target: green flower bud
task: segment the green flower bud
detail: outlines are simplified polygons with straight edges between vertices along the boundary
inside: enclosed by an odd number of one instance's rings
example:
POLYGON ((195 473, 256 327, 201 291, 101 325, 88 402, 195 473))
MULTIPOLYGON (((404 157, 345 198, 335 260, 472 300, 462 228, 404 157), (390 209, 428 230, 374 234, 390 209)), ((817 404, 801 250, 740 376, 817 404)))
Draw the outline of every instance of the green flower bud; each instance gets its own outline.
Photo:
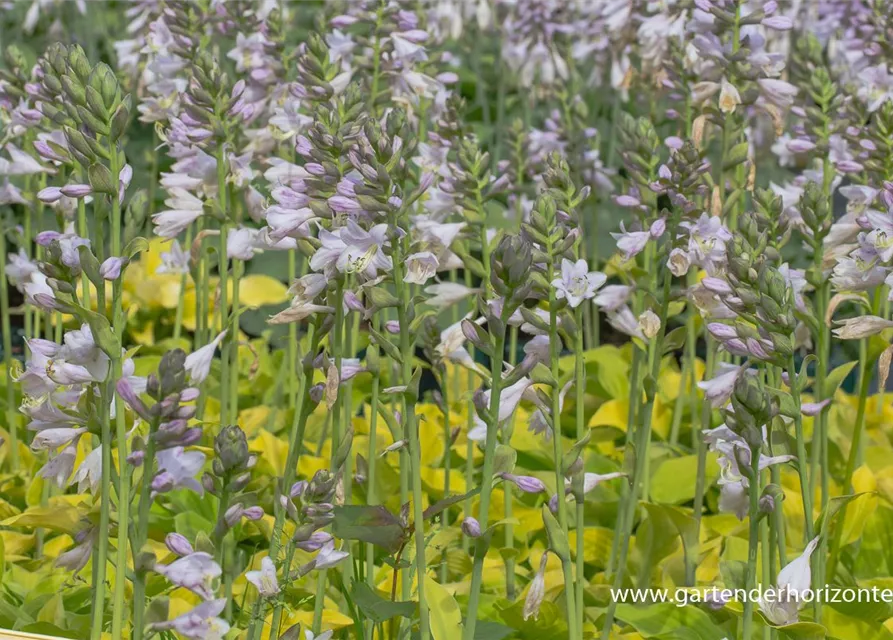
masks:
POLYGON ((139 189, 131 198, 125 214, 125 220, 124 239, 125 243, 129 243, 132 239, 138 236, 145 222, 148 211, 148 196, 145 189, 139 189))
POLYGON ((68 98, 77 104, 82 106, 86 106, 87 102, 84 87, 76 80, 67 75, 63 75, 61 78, 62 87, 65 94, 68 98))
POLYGON ((67 47, 60 43, 52 43, 48 49, 45 58, 49 65, 56 75, 60 76, 66 73, 69 68, 67 58, 69 53, 67 47))
POLYGON ((181 349, 175 349, 165 353, 162 357, 158 367, 158 381, 157 385, 158 389, 157 395, 153 395, 156 399, 160 399, 174 393, 179 393, 186 385, 186 372, 185 365, 186 353, 181 349))
POLYGON ((81 82, 85 82, 91 73, 91 66, 87 57, 84 51, 80 45, 73 45, 68 50, 67 61, 67 65, 74 73, 81 82))
POLYGON ((118 82, 113 70, 106 64, 102 62, 96 65, 90 75, 87 83, 99 92, 107 110, 113 109, 120 97, 118 82))
MULTIPOLYGON (((767 421, 771 410, 771 398, 754 375, 746 374, 740 376, 736 382, 733 394, 733 398, 745 413, 753 417, 752 424, 761 425, 767 421)), ((736 410, 736 418, 740 420, 743 416, 736 410)))
POLYGON ((88 177, 91 187, 96 191, 101 193, 112 194, 117 193, 117 181, 113 179, 110 170, 104 164, 98 163, 92 163, 88 169, 88 177))
POLYGON ((110 137, 115 141, 121 137, 125 131, 130 118, 129 109, 123 103, 117 107, 111 118, 110 137))
POLYGON ((27 68, 27 63, 24 55, 20 48, 17 45, 13 44, 7 47, 4 53, 4 60, 6 67, 7 67, 15 72, 19 72, 27 68))
MULTIPOLYGON (((219 461, 224 473, 244 469, 247 464, 249 455, 247 439, 245 434, 239 426, 231 425, 222 429, 215 439, 214 446, 215 453, 217 457, 215 461, 219 461)), ((217 473, 218 477, 225 474, 217 473)))

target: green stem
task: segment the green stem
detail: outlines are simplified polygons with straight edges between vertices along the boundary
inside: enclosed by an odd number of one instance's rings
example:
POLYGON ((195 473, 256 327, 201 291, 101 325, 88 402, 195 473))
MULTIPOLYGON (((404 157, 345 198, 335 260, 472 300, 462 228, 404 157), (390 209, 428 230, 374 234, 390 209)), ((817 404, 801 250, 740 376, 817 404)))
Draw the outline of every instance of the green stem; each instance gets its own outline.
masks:
MULTIPOLYGON (((693 429, 692 437, 696 444, 697 456, 697 470, 693 514, 695 525, 694 530, 700 532, 706 484, 707 445, 702 435, 703 430, 711 428, 712 406, 705 398, 701 411, 700 422, 697 428, 693 429)), ((714 375, 717 353, 717 342, 708 334, 706 338, 707 359, 705 369, 704 380, 710 380, 714 375)), ((699 541, 694 551, 690 556, 690 561, 686 566, 686 586, 694 586, 696 582, 696 571, 699 554, 699 541)), ((696 396, 697 392, 696 388, 691 391, 696 396)))
MULTIPOLYGON (((584 488, 585 458, 583 458, 584 468, 577 473, 574 482, 574 491, 576 511, 576 577, 575 588, 577 623, 577 630, 582 633, 585 615, 584 607, 585 575, 585 502, 584 488)), ((576 394, 575 403, 576 437, 578 442, 584 438, 587 428, 584 411, 585 385, 583 319, 582 306, 578 306, 575 310, 575 319, 579 329, 575 335, 575 371, 574 382, 576 394)), ((561 501, 563 501, 562 493, 563 487, 559 486, 557 490, 561 501)))
POLYGON ((93 586, 94 590, 91 630, 91 640, 100 640, 102 636, 103 622, 105 607, 106 573, 109 547, 110 515, 112 464, 112 437, 110 415, 110 406, 113 399, 113 390, 111 382, 105 382, 103 386, 100 402, 101 443, 102 451, 101 458, 102 478, 98 544, 93 561, 96 565, 96 578, 93 586))
MULTIPOLYGON (((641 389, 639 384, 641 361, 644 353, 633 345, 633 354, 630 375, 630 383, 628 399, 627 426, 625 434, 625 451, 628 451, 629 444, 632 438, 637 412, 636 410, 640 401, 641 389)), ((619 509, 616 529, 612 541, 612 548, 605 572, 606 579, 610 580, 617 565, 617 561, 620 551, 621 536, 615 534, 624 530, 625 510, 619 509)), ((625 482, 621 489, 621 504, 625 504, 628 499, 629 487, 625 482)))
MULTIPOLYGON (((504 516, 507 521, 505 528, 505 548, 510 550, 514 549, 514 527, 510 522, 513 517, 513 506, 514 492, 511 483, 505 483, 503 487, 504 493, 504 516)), ((515 563, 514 554, 510 552, 506 554, 506 596, 508 600, 514 600, 515 594, 515 563)), ((512 366, 516 365, 517 359, 518 327, 512 325, 510 329, 509 344, 509 361, 512 366)), ((503 444, 510 446, 511 437, 514 427, 516 412, 511 417, 512 426, 502 432, 503 444)))
MULTIPOLYGON (((379 405, 380 381, 379 347, 375 344, 370 344, 367 353, 367 363, 371 361, 377 363, 372 373, 372 383, 370 404, 369 431, 367 455, 368 472, 367 481, 367 504, 372 505, 377 504, 377 493, 376 489, 377 475, 377 430, 379 405)), ((370 542, 366 544, 366 560, 367 564, 366 575, 369 586, 375 588, 375 548, 370 542)), ((377 332, 380 326, 380 318, 377 313, 373 318, 373 325, 377 332)))
MULTIPOLYGON (((221 331, 227 328, 228 320, 228 254, 227 250, 228 236, 228 220, 229 214, 227 201, 228 191, 226 180, 226 160, 223 143, 218 147, 217 157, 218 201, 224 216, 220 226, 218 260, 220 299, 219 310, 221 319, 220 324, 221 331)), ((237 337, 234 330, 226 339, 227 343, 221 358, 220 399, 220 415, 221 425, 225 426, 232 423, 229 404, 229 389, 230 379, 229 374, 230 362, 229 353, 233 344, 237 344, 237 337)))
MULTIPOLYGON (((156 448, 155 435, 158 425, 158 420, 154 419, 149 426, 145 455, 142 467, 143 472, 134 538, 132 545, 134 553, 139 553, 148 538, 148 520, 152 501, 151 496, 151 486, 154 470, 156 448)), ((135 574, 133 597, 134 606, 133 617, 133 640, 142 640, 144 631, 143 623, 145 608, 145 573, 138 570, 135 574)))
MULTIPOLYGON (((179 293, 175 315, 175 323, 173 329, 173 337, 176 342, 181 338, 184 312, 184 305, 188 274, 184 272, 180 278, 180 282, 179 293)), ((187 230, 185 241, 185 251, 189 252, 191 247, 193 234, 193 227, 191 224, 187 230)), ((196 329, 198 328, 197 319, 196 320, 196 329)), ((198 300, 196 300, 196 307, 198 304, 198 300)), ((199 293, 196 290, 196 295, 199 293)))
POLYGON ((324 604, 327 579, 327 570, 318 571, 317 584, 314 601, 314 608, 312 622, 312 631, 315 637, 321 633, 322 615, 324 604))
POLYGON ((800 385, 794 360, 793 355, 789 358, 788 371, 791 393, 797 411, 794 420, 798 465, 798 470, 801 487, 801 492, 804 509, 804 530, 807 542, 814 538, 814 530, 812 500, 809 480, 807 476, 807 467, 808 467, 805 441, 803 433, 800 392, 800 385))
MULTIPOLYGON (((440 382, 440 389, 442 398, 444 453, 443 459, 444 479, 444 486, 443 493, 445 497, 450 495, 451 453, 450 447, 451 439, 451 419, 449 386, 444 367, 440 382)), ((446 583, 448 579, 448 566, 447 562, 448 548, 445 546, 441 556, 440 577, 441 583, 446 583)), ((449 527, 449 509, 446 509, 441 517, 441 523, 444 528, 449 527)), ((507 574, 507 590, 508 588, 508 572, 507 574)), ((510 511, 510 507, 506 508, 510 511)))
MULTIPOLYGON (((820 402, 825 399, 825 381, 830 359, 830 328, 824 320, 830 295, 829 283, 823 278, 823 252, 819 244, 814 250, 813 274, 823 282, 816 290, 816 317, 818 321, 817 352, 818 361, 814 386, 814 402, 820 402)), ((829 446, 828 433, 828 411, 821 411, 814 421, 812 462, 811 473, 811 490, 813 496, 816 478, 819 473, 821 478, 821 512, 825 511, 830 498, 829 446)), ((828 211, 833 212, 832 184, 834 172, 830 159, 827 155, 823 162, 823 194, 828 204, 828 211)), ((823 538, 821 542, 822 548, 816 556, 815 562, 816 574, 816 584, 824 586, 827 557, 824 549, 828 541, 823 538)), ((822 606, 816 606, 816 622, 821 624, 822 606)))
MULTIPOLYGON (((695 385, 695 373, 697 334, 695 324, 697 310, 690 308, 686 323, 686 341, 680 380, 680 388, 675 402, 669 442, 671 447, 678 446, 678 441, 682 415, 685 405, 685 389, 687 384, 695 385)), ((694 284, 692 274, 690 274, 688 280, 690 287, 694 284)), ((690 418, 694 423, 694 413, 690 418)), ((696 393, 696 388, 690 391, 696 393)))
MULTIPOLYGON (((296 401, 296 364, 295 357, 297 342, 297 323, 289 323, 285 357, 288 365, 286 369, 287 382, 286 386, 287 404, 288 408, 294 408, 296 401)), ((297 259, 296 250, 290 250, 288 253, 288 281, 290 286, 297 279, 297 259)))
MULTIPOLYGON (((480 502, 478 515, 481 531, 486 531, 489 523, 489 512, 493 481, 493 469, 496 445, 498 438, 498 419, 499 401, 503 386, 502 373, 502 355, 505 349, 506 336, 504 331, 496 335, 496 346, 491 364, 492 385, 487 420, 487 432, 481 482, 480 502)), ((463 640, 474 640, 482 579, 484 559, 489 548, 489 538, 484 535, 475 540, 473 568, 463 640)))
MULTIPOLYGON (((748 556, 745 578, 746 587, 749 594, 756 586, 756 574, 759 538, 760 534, 759 530, 760 522, 759 514, 760 480, 759 460, 761 451, 759 446, 752 446, 751 451, 751 485, 748 489, 749 499, 749 533, 748 556)), ((741 639, 750 640, 753 622, 754 599, 746 597, 744 604, 743 629, 741 639)))
POLYGON ((381 41, 380 32, 382 27, 384 3, 380 1, 379 6, 376 12, 376 18, 375 27, 373 32, 375 36, 372 54, 373 65, 369 105, 371 113, 376 113, 375 103, 378 95, 378 90, 380 78, 381 60, 381 41))
MULTIPOLYGON (((408 440, 411 470, 413 513, 416 554, 416 569, 420 615, 420 639, 427 640, 430 636, 428 607, 425 591, 426 565, 423 508, 423 495, 421 479, 421 460, 419 435, 414 402, 406 401, 404 409, 404 439, 408 440)), ((397 290, 397 296, 401 303, 397 308, 400 331, 400 352, 402 356, 401 384, 410 385, 413 377, 412 364, 414 349, 414 342, 411 336, 407 311, 411 306, 410 290, 403 281, 403 257, 406 253, 403 244, 409 241, 407 237, 396 243, 400 248, 399 254, 394 261, 394 279, 397 290)))
MULTIPOLYGON (((112 637, 121 637, 125 616, 125 597, 130 497, 130 486, 131 474, 126 463, 128 454, 127 445, 127 427, 125 423, 125 408, 122 398, 114 392, 116 431, 118 449, 119 479, 118 498, 118 533, 116 567, 116 580, 113 610, 112 637)), ((121 212, 119 194, 116 189, 111 198, 110 250, 112 256, 119 257, 121 252, 121 212)), ((112 323, 116 337, 120 342, 123 336, 124 322, 122 303, 122 283, 120 277, 113 284, 112 323)), ((116 384, 123 374, 123 362, 121 354, 110 354, 112 361, 112 378, 110 382, 112 393, 116 384)), ((116 146, 113 142, 110 149, 110 171, 116 181, 119 171, 118 152, 116 146)))
MULTIPOLYGON (((669 307, 672 278, 672 274, 668 270, 664 270, 663 279, 663 290, 660 313, 660 327, 652 342, 651 369, 645 385, 646 401, 640 414, 641 424, 636 433, 635 456, 635 465, 631 488, 628 494, 623 516, 619 551, 613 586, 615 591, 622 588, 629 548, 629 539, 632 532, 639 496, 643 492, 644 478, 646 473, 654 404, 656 396, 656 387, 660 372, 660 365, 669 307)), ((608 606, 602 633, 602 640, 609 640, 618 602, 614 599, 608 606)), ((670 238, 675 236, 675 224, 670 229, 670 238)))
POLYGON ((0 311, 2 339, 6 400, 6 424, 10 439, 10 452, 9 459, 11 472, 17 475, 19 462, 18 430, 15 406, 15 387, 13 383, 11 370, 13 358, 12 351, 11 329, 8 292, 9 286, 6 274, 7 248, 6 239, 6 229, 0 229, 0 311))
MULTIPOLYGON (((87 225, 85 198, 77 198, 77 223, 78 233, 81 237, 85 238, 89 237, 89 233, 87 225)), ((90 282, 86 272, 82 272, 81 280, 82 290, 82 306, 87 309, 91 309, 91 304, 90 282)), ((84 178, 83 173, 80 177, 84 178)))
POLYGON ((244 267, 241 261, 234 259, 232 284, 233 288, 231 320, 232 324, 228 349, 229 353, 223 356, 229 356, 230 363, 229 376, 229 411, 234 423, 238 422, 239 410, 239 375, 240 371, 239 360, 239 333, 240 327, 239 318, 240 296, 240 280, 244 267))
MULTIPOLYGON (((555 467, 556 487, 559 496, 558 505, 558 522, 566 538, 568 531, 567 503, 563 496, 564 480, 562 442, 560 384, 556 382, 551 391, 551 418, 553 433, 552 441, 553 447, 553 459, 555 467)), ((561 339, 558 332, 557 300, 554 286, 549 288, 549 296, 548 300, 550 320, 550 362, 552 378, 556 381, 560 380, 560 371, 559 364, 561 348, 561 339)), ((568 619, 569 637, 573 639, 577 637, 577 618, 575 610, 576 601, 573 587, 574 581, 570 558, 562 558, 568 619)), ((547 282, 551 282, 555 279, 554 261, 549 262, 547 277, 547 282)), ((547 251, 552 255, 551 237, 547 251)))
MULTIPOLYGON (((318 323, 322 320, 318 318, 315 323, 310 325, 308 333, 309 347, 308 356, 302 370, 303 391, 298 397, 291 427, 289 445, 281 492, 287 496, 295 477, 298 458, 303 447, 304 433, 309 412, 310 400, 309 393, 312 386, 312 361, 319 345, 318 323)), ((282 531, 285 523, 286 511, 277 504, 269 555, 274 561, 278 563, 281 546, 282 531)), ((273 605, 272 628, 278 629, 284 603, 280 596, 273 605)), ((279 567, 284 580, 290 570, 290 559, 279 567)), ((299 349, 296 357, 301 357, 299 349)), ((292 366, 297 366, 296 361, 292 366)))
MULTIPOLYGON (((868 395, 872 377, 867 357, 862 357, 860 365, 860 389, 852 442, 848 456, 844 474, 844 480, 841 490, 841 495, 846 495, 852 492, 852 478, 856 468, 856 464, 862 444, 868 395)), ((835 529, 827 570, 826 582, 831 582, 834 578, 842 544, 843 527, 839 524, 835 529)), ((845 502, 836 518, 837 522, 841 523, 845 521, 847 506, 845 502)))

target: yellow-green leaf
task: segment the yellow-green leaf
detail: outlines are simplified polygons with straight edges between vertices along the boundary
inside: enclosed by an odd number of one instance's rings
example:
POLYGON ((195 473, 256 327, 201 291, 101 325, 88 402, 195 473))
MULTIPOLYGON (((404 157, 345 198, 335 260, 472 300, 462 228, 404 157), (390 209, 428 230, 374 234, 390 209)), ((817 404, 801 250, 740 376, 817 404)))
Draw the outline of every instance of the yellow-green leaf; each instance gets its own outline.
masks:
POLYGON ((434 640, 452 640, 461 636, 463 627, 461 610, 454 597, 441 585, 429 577, 425 576, 426 601, 430 612, 430 628, 434 640))

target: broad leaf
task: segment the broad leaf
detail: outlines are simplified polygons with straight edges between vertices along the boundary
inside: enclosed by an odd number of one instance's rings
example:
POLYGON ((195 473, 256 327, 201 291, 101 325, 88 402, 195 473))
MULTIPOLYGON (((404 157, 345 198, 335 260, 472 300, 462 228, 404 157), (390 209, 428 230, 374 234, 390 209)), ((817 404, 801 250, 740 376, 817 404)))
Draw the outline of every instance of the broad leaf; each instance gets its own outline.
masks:
POLYGON ((416 602, 402 601, 396 602, 383 598, 367 584, 362 582, 354 582, 352 594, 354 602, 367 618, 376 623, 380 623, 396 617, 412 618, 416 611, 416 602))
POLYGON ((404 529, 399 519, 382 506, 347 505, 334 508, 333 533, 338 538, 370 543, 380 547, 391 553, 395 553, 403 546, 405 539, 404 529))

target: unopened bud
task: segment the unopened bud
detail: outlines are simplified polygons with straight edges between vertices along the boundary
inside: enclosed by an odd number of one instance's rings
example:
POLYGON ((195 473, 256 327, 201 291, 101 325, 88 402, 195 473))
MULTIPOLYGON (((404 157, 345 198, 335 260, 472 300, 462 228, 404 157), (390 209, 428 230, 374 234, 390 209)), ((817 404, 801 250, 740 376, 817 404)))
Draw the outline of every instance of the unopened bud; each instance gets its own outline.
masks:
POLYGON ((480 537, 482 532, 480 524, 476 518, 468 517, 461 522, 461 529, 464 534, 469 537, 474 538, 480 537))

